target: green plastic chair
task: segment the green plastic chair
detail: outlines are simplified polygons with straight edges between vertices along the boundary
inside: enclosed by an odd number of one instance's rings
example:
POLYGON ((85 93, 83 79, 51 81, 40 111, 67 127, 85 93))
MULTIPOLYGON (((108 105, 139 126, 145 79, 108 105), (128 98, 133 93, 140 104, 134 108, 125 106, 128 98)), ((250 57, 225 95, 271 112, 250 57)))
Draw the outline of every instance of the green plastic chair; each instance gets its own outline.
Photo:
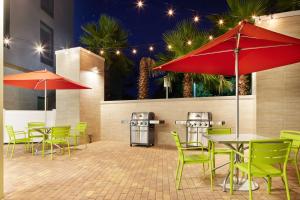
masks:
MULTIPOLYGON (((231 156, 232 154, 232 150, 228 148, 216 148, 214 142, 209 141, 209 147, 211 151, 212 161, 212 172, 214 176, 215 174, 215 169, 216 171, 215 164, 215 155, 220 154, 224 155, 228 155, 231 156)), ((232 134, 231 128, 208 128, 207 130, 207 134, 210 135, 221 135, 232 134)), ((230 156, 229 158, 231 159, 230 156)))
MULTIPOLYGON (((68 153, 70 158, 70 141, 69 143, 70 131, 71 127, 69 126, 59 126, 51 128, 51 132, 49 137, 43 139, 42 154, 43 158, 44 157, 45 151, 45 144, 50 144, 51 152, 51 160, 53 160, 53 145, 59 145, 57 146, 66 145, 67 145, 68 153)), ((63 147, 63 153, 64 151, 64 146, 63 147)))
MULTIPOLYGON (((180 142, 180 139, 177 133, 173 131, 171 134, 173 138, 175 141, 178 152, 178 162, 176 172, 176 189, 179 189, 181 181, 182 174, 184 165, 187 164, 209 164, 210 170, 211 168, 210 152, 204 152, 204 148, 202 144, 199 142, 190 142, 188 143, 184 142, 180 142), (199 150, 201 151, 196 154, 188 155, 184 152, 188 150, 199 150), (182 144, 191 144, 193 143, 197 143, 199 147, 182 147, 182 144)), ((210 178, 211 184, 211 189, 212 191, 213 184, 212 173, 209 174, 211 174, 210 178)))
POLYGON ((71 130, 71 134, 70 137, 73 138, 75 142, 74 146, 77 147, 78 145, 78 141, 80 138, 84 138, 85 140, 85 148, 87 148, 88 139, 88 135, 86 134, 87 126, 87 122, 80 122, 76 125, 75 129, 71 130))
POLYGON ((8 143, 6 156, 8 156, 9 152, 9 148, 11 144, 12 146, 12 148, 10 157, 12 160, 13 154, 14 156, 15 145, 18 144, 25 144, 24 147, 25 152, 29 147, 29 145, 31 141, 31 139, 27 137, 27 133, 23 131, 14 131, 13 126, 9 125, 6 125, 6 129, 9 137, 9 141, 8 143), (20 136, 24 136, 22 138, 18 137, 20 136))
MULTIPOLYGON (((34 141, 32 140, 38 138, 42 140, 43 138, 44 140, 44 135, 41 133, 35 130, 32 130, 33 128, 44 127, 47 125, 43 122, 28 122, 27 126, 28 128, 28 136, 31 140, 32 141, 31 146, 32 144, 32 148, 33 150, 34 141)), ((32 151, 32 155, 34 155, 34 151, 32 151)))
POLYGON ((270 140, 256 140, 250 141, 249 146, 249 153, 247 158, 241 153, 234 150, 234 153, 249 160, 246 162, 238 163, 234 164, 232 161, 231 165, 230 188, 230 193, 233 194, 233 173, 235 168, 236 168, 245 173, 248 174, 249 188, 249 199, 252 200, 252 177, 258 177, 267 178, 268 185, 267 190, 269 194, 271 191, 271 182, 272 177, 281 177, 283 181, 285 186, 287 199, 290 200, 290 195, 288 186, 287 173, 287 166, 292 140, 286 139, 274 139, 270 140))
POLYGON ((293 140, 291 150, 292 153, 290 154, 289 161, 290 162, 295 166, 298 182, 300 185, 300 174, 298 164, 298 155, 300 151, 300 131, 284 130, 280 132, 280 138, 287 139, 291 139, 293 140))

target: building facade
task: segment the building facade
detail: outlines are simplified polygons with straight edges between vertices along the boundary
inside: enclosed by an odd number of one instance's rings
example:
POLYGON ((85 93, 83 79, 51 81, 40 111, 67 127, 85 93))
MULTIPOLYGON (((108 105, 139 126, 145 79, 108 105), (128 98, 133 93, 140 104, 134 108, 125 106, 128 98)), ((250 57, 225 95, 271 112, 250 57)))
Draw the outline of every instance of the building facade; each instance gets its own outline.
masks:
MULTIPOLYGON (((7 40, 4 43, 4 75, 29 71, 46 69, 55 72, 55 51, 60 49, 72 47, 73 41, 73 0, 4 0, 4 36, 7 40)), ((4 91, 4 108, 8 110, 30 110, 43 109, 44 94, 40 91, 26 90, 5 86, 4 91)), ((48 93, 49 99, 48 109, 55 108, 55 92, 48 93)))

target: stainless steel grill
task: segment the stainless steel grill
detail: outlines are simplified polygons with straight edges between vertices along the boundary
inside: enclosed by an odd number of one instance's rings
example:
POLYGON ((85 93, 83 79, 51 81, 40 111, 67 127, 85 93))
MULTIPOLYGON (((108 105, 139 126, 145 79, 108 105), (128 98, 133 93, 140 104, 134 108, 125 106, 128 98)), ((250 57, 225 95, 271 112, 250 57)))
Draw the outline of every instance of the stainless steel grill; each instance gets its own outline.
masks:
MULTIPOLYGON (((133 112, 131 116, 131 120, 129 121, 130 127, 130 146, 134 145, 138 145, 153 146, 154 144, 154 137, 155 125, 158 124, 162 124, 165 122, 162 120, 155 120, 155 114, 152 112, 133 112)), ((122 123, 126 123, 125 119, 124 121, 123 119, 122 123)))
MULTIPOLYGON (((187 116, 187 120, 177 120, 176 119, 175 124, 181 125, 185 125, 186 127, 186 141, 189 142, 201 142, 204 146, 208 146, 208 141, 202 136, 207 132, 207 128, 211 127, 213 124, 212 117, 212 113, 208 112, 188 112, 187 116)), ((199 144, 195 143, 187 146, 199 146, 197 145, 199 144)), ((224 124, 224 122, 219 122, 216 124, 224 124)))

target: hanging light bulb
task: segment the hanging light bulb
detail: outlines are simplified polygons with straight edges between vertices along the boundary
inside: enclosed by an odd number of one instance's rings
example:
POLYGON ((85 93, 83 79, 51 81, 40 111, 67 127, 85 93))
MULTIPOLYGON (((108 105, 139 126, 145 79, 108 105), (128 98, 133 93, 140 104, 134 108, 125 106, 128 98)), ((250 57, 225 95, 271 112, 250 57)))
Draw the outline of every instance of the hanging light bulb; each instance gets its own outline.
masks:
POLYGON ((192 41, 190 40, 188 40, 187 43, 188 45, 192 45, 192 41))
POLYGON ((11 42, 11 39, 9 37, 5 37, 3 41, 3 42, 5 46, 9 46, 11 42))
POLYGON ((242 23, 242 21, 239 21, 238 25, 241 25, 242 23))
POLYGON ((104 50, 100 50, 100 55, 103 55, 104 54, 104 50))
POLYGON ((150 46, 149 49, 149 51, 152 51, 150 52, 154 51, 154 47, 152 46, 150 46))
POLYGON ((170 51, 172 49, 172 45, 169 44, 167 47, 170 51))
POLYGON ((136 7, 140 9, 142 9, 144 6, 144 2, 141 0, 140 0, 136 2, 136 7))
POLYGON ((223 25, 224 24, 224 20, 223 19, 219 19, 218 23, 219 25, 223 25))
POLYGON ((120 50, 116 50, 116 55, 120 55, 121 54, 120 50))
POLYGON ((36 44, 35 49, 36 53, 43 54, 43 53, 45 50, 43 45, 39 43, 40 44, 36 44))
POLYGON ((213 40, 213 36, 211 34, 209 37, 209 40, 213 40))
POLYGON ((196 16, 194 16, 193 20, 195 23, 199 22, 200 18, 197 14, 196 16))
POLYGON ((137 54, 137 50, 136 49, 132 49, 132 54, 135 54, 133 55, 137 54))
POLYGON ((168 8, 167 15, 170 17, 174 16, 175 12, 171 7, 169 10, 168 8))

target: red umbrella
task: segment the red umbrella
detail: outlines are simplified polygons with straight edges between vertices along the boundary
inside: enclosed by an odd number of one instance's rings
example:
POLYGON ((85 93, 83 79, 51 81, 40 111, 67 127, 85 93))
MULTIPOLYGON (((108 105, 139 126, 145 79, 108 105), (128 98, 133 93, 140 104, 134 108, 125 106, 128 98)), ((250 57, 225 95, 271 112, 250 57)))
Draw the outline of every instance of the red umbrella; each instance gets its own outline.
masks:
MULTIPOLYGON (((221 36, 209 43, 195 50, 184 56, 164 64, 155 68, 156 70, 181 72, 200 73, 210 74, 235 75, 238 81, 239 75, 252 73, 298 62, 300 62, 300 39, 294 38, 259 27, 245 21, 244 21, 221 36)), ((239 132, 239 107, 238 84, 236 84, 237 111, 236 124, 236 133, 238 138, 239 132)))
POLYGON ((47 90, 68 89, 92 89, 68 79, 59 75, 53 73, 46 70, 42 70, 40 71, 35 71, 26 73, 18 74, 8 75, 4 77, 4 84, 17 87, 36 90, 44 90, 45 92, 45 123, 46 121, 47 115, 46 117, 47 103, 47 90))

